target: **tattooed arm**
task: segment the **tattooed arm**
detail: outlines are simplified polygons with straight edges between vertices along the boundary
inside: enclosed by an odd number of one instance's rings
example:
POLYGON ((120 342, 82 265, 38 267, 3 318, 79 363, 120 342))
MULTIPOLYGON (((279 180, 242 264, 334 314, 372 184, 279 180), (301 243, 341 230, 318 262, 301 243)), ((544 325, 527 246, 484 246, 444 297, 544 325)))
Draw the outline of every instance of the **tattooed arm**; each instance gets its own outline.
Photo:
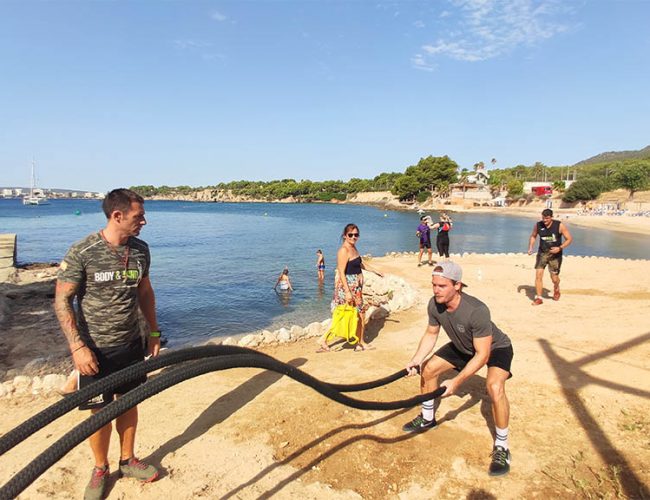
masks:
POLYGON ((76 318, 73 306, 73 300, 78 290, 79 284, 68 282, 58 280, 56 284, 56 289, 54 306, 57 317, 62 330, 66 338, 70 349, 75 367, 82 375, 94 375, 98 373, 99 367, 98 363, 94 354, 85 344, 81 338, 77 327, 76 318))

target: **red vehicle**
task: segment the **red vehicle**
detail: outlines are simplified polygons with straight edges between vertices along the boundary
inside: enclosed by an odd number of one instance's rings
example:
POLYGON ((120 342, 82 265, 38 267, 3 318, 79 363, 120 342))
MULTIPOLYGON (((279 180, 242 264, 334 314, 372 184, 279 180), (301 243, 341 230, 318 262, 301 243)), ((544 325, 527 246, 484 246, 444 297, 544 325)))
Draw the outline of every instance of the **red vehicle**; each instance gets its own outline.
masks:
POLYGON ((544 196, 548 195, 548 196, 552 195, 552 187, 550 186, 537 186, 532 188, 532 193, 538 196, 544 196))

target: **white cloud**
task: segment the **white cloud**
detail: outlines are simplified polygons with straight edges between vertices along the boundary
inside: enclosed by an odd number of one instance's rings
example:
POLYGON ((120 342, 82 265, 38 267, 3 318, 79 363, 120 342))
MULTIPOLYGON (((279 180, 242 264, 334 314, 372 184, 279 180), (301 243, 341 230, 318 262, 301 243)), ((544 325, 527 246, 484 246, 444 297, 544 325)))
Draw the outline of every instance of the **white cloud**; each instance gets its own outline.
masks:
POLYGON ((425 27, 425 23, 424 22, 420 20, 416 20, 413 24, 416 28, 423 28, 425 27))
POLYGON ((216 20, 214 21, 222 22, 227 21, 228 17, 218 11, 214 10, 215 11, 212 11, 210 15, 211 19, 216 20))
POLYGON ((444 18, 444 28, 435 42, 423 45, 420 49, 425 53, 419 55, 426 63, 428 59, 444 57, 461 61, 476 62, 498 57, 522 46, 533 46, 566 31, 569 27, 566 17, 571 8, 557 0, 448 0, 456 9, 453 15, 445 9, 438 17, 444 18))
POLYGON ((191 39, 177 39, 173 41, 173 45, 178 49, 185 50, 191 50, 202 49, 213 46, 208 42, 199 41, 191 39))
POLYGON ((412 57, 411 61, 414 68, 425 71, 432 72, 437 66, 432 64, 421 54, 417 54, 412 57))

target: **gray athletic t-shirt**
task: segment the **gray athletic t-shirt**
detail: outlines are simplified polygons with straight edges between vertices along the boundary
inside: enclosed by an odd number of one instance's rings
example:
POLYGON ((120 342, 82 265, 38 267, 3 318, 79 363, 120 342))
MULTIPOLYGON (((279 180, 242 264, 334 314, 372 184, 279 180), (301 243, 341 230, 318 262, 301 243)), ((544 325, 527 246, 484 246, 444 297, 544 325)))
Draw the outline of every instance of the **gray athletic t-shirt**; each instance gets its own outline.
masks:
POLYGON ((459 307, 454 312, 448 312, 445 305, 436 303, 435 298, 431 298, 428 305, 429 325, 434 326, 442 326, 455 347, 462 352, 469 355, 475 355, 475 350, 473 344, 473 339, 492 335, 491 350, 510 346, 511 342, 508 336, 501 331, 491 320, 489 309, 484 303, 472 296, 462 293, 459 307))
POLYGON ((148 245, 138 238, 130 237, 126 245, 112 249, 99 233, 94 233, 72 245, 61 264, 58 274, 59 281, 81 284, 77 294, 77 327, 83 340, 99 347, 108 347, 129 344, 139 337, 137 288, 141 280, 149 275, 150 257, 148 245))

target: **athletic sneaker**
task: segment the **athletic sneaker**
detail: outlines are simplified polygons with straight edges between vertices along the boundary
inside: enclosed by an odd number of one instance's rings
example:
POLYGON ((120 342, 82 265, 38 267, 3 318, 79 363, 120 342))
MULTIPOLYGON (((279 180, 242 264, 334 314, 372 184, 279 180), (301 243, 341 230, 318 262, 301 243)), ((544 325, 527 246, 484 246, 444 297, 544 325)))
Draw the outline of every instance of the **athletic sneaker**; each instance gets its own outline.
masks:
POLYGON ((135 457, 133 457, 127 460, 120 460, 120 477, 128 477, 137 479, 144 482, 151 482, 158 478, 159 472, 154 466, 141 461, 135 457))
POLYGON ((489 468, 489 476, 499 476, 507 474, 509 472, 510 468, 511 455, 509 450, 506 449, 501 446, 495 446, 492 453, 492 461, 489 468))
POLYGON ((107 465, 103 468, 94 467, 92 473, 91 478, 85 490, 84 496, 84 500, 101 500, 103 497, 106 485, 106 481, 110 473, 107 465))
POLYGON ((553 299, 554 301, 558 301, 559 300, 561 295, 559 287, 554 289, 553 299))
POLYGON ((540 297, 536 297, 533 301, 531 305, 535 306, 544 304, 543 303, 543 301, 540 297))
POLYGON ((437 425, 435 418, 431 421, 427 420, 420 414, 411 421, 406 424, 402 427, 403 431, 409 433, 421 433, 436 427, 437 425))

